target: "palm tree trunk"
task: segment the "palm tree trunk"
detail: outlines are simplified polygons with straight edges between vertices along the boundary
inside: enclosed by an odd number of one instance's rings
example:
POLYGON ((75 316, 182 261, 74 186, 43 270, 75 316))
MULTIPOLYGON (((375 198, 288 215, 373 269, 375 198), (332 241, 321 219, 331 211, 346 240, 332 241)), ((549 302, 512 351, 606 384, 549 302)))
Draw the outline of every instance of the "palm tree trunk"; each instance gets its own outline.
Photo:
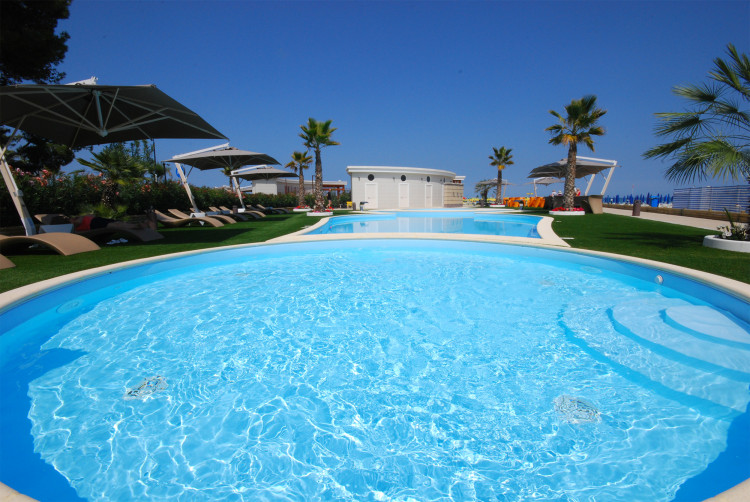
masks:
POLYGON ((569 148, 565 181, 563 201, 563 206, 570 211, 574 206, 576 171, 577 143, 571 141, 569 148))
POLYGON ((322 165, 320 153, 320 149, 316 147, 315 154, 315 180, 314 187, 315 203, 314 212, 324 212, 325 208, 322 190, 322 165))
POLYGON ((499 166, 498 168, 497 181, 496 197, 496 201, 495 203, 499 205, 503 203, 502 192, 502 170, 499 166))
POLYGON ((301 164, 298 168, 299 168, 299 174, 298 199, 298 206, 303 207, 305 206, 304 191, 304 187, 303 168, 301 164))

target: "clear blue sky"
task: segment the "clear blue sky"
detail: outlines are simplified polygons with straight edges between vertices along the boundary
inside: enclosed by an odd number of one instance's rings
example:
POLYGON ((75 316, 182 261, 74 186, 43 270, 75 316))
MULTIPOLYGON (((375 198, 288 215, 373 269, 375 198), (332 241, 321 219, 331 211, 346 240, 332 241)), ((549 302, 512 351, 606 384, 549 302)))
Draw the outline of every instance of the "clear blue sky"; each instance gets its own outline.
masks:
MULTIPOLYGON (((445 169, 467 177, 467 195, 472 194, 477 181, 496 176, 488 160, 494 146, 512 147, 515 163, 503 172, 511 183, 525 183, 531 168, 566 157, 566 147, 548 145, 549 134, 543 129, 556 122, 549 109, 560 111, 573 99, 595 93, 600 106, 609 112, 601 119, 607 135, 597 139, 594 154, 581 146, 579 155, 618 160, 622 166, 615 173, 607 193, 671 192, 675 186, 664 179, 665 161, 642 159, 642 153, 659 142, 654 136, 655 112, 682 110, 687 103, 671 94, 673 85, 704 82, 715 57, 723 55, 728 42, 744 53, 750 48, 750 1, 505 1, 471 2, 423 1, 254 2, 244 1, 73 1, 69 19, 59 25, 70 34, 67 56, 60 69, 68 74, 65 82, 96 76, 103 85, 153 84, 193 110, 230 138, 232 147, 271 154, 285 165, 293 151, 303 149, 298 133, 308 117, 333 120, 334 138, 342 144, 322 150, 325 180, 348 180, 346 165, 386 165, 445 169)), ((157 140, 157 160, 220 143, 212 140, 157 140)), ((217 171, 193 172, 190 179, 193 184, 213 186, 227 182, 217 171)), ((529 186, 510 187, 511 196, 528 192, 529 186)), ((734 183, 714 180, 699 185, 726 185, 734 183)))

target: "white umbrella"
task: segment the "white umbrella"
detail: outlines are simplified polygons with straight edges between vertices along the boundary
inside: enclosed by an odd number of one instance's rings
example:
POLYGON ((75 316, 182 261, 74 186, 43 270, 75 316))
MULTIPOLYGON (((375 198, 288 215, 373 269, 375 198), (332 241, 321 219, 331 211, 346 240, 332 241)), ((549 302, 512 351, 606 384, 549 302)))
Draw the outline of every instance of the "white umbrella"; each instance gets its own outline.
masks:
MULTIPOLYGON (((227 168, 233 171, 241 167, 251 165, 255 166, 263 164, 280 164, 277 160, 266 154, 242 150, 224 144, 219 146, 185 154, 178 155, 166 161, 175 164, 179 176, 189 198, 195 213, 199 212, 187 180, 187 175, 182 168, 182 163, 201 170, 227 168)), ((245 207, 237 185, 237 192, 243 208, 245 207)), ((232 177, 234 184, 237 181, 232 177)))

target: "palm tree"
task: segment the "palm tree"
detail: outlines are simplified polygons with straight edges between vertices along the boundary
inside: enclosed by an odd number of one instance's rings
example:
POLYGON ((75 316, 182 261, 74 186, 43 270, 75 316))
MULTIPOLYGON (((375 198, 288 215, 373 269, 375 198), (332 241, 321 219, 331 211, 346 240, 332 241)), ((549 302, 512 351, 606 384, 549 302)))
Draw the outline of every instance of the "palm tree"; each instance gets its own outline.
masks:
POLYGON ((100 173, 104 179, 104 187, 101 203, 110 208, 115 208, 117 197, 117 187, 125 185, 143 177, 147 170, 142 163, 127 152, 123 143, 113 143, 97 153, 93 153, 93 160, 77 159, 80 164, 100 173))
POLYGON ((674 159, 675 163, 666 170, 666 178, 679 182, 688 182, 714 176, 736 180, 750 177, 750 110, 740 108, 750 102, 750 60, 747 54, 739 54, 733 44, 728 44, 727 49, 729 61, 717 57, 714 61, 714 71, 708 73, 713 82, 707 84, 678 86, 673 88, 673 93, 689 100, 693 106, 693 111, 660 113, 655 114, 661 121, 656 130, 656 136, 672 136, 674 141, 657 146, 644 153, 645 158, 661 157, 674 159))
POLYGON ((493 147, 493 155, 488 157, 491 161, 490 166, 497 166, 497 173, 496 204, 502 204, 502 172, 506 166, 514 164, 512 160, 511 149, 507 149, 503 146, 498 149, 493 147))
POLYGON ((608 111, 596 108, 596 96, 588 95, 578 100, 572 100, 570 104, 565 106, 566 118, 552 109, 549 113, 558 119, 559 123, 544 129, 552 134, 549 143, 555 145, 568 145, 568 154, 565 178, 563 205, 566 209, 572 209, 574 204, 576 169, 577 147, 578 143, 584 143, 593 153, 594 147, 592 136, 601 136, 606 131, 596 123, 608 111))
POLYGON ((482 206, 487 206, 487 196, 491 186, 491 182, 485 179, 480 181, 476 183, 475 188, 475 192, 481 196, 482 202, 482 206))
POLYGON ((325 209, 322 191, 322 166, 320 150, 324 147, 339 145, 339 143, 332 140, 331 135, 337 129, 330 127, 332 120, 323 122, 319 122, 309 117, 307 125, 300 125, 303 132, 298 135, 304 140, 304 144, 307 148, 315 150, 315 168, 314 191, 315 199, 314 212, 323 212, 325 209))
POLYGON ((292 155, 292 160, 284 166, 298 173, 299 183, 297 195, 298 195, 298 206, 303 207, 305 206, 305 200, 304 179, 303 170, 309 168, 312 158, 305 152, 294 151, 292 155))

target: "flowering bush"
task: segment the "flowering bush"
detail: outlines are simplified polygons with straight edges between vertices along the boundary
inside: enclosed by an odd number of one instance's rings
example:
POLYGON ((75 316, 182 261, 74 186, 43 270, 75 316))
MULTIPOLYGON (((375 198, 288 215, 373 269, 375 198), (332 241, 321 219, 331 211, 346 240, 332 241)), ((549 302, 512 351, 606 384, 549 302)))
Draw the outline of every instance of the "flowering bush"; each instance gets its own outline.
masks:
POLYGON ((552 211, 558 212, 571 211, 578 211, 582 212, 585 210, 581 207, 576 207, 569 209, 566 208, 561 206, 561 207, 554 208, 552 211))
POLYGON ((729 211, 725 209, 729 224, 730 225, 718 227, 718 229, 721 233, 719 237, 723 239, 745 241, 750 239, 750 229, 747 224, 739 223, 734 222, 729 211))
MULTIPOLYGON (((13 174, 17 185, 22 194, 30 214, 51 213, 60 213, 68 215, 79 215, 98 207, 101 202, 106 182, 101 174, 79 173, 56 175, 44 169, 38 176, 15 168, 13 174)), ((117 186, 118 205, 126 207, 128 215, 141 215, 151 207, 164 211, 172 208, 187 209, 190 204, 183 186, 177 181, 158 182, 144 178, 133 182, 117 186)), ((191 186, 191 190, 200 209, 206 209, 210 206, 226 206, 231 207, 239 203, 235 192, 220 188, 197 187, 191 186)), ((0 176, 0 227, 17 226, 21 224, 8 190, 0 176)), ((244 196, 245 203, 274 207, 294 207, 297 203, 296 194, 273 195, 254 194, 244 196)))

